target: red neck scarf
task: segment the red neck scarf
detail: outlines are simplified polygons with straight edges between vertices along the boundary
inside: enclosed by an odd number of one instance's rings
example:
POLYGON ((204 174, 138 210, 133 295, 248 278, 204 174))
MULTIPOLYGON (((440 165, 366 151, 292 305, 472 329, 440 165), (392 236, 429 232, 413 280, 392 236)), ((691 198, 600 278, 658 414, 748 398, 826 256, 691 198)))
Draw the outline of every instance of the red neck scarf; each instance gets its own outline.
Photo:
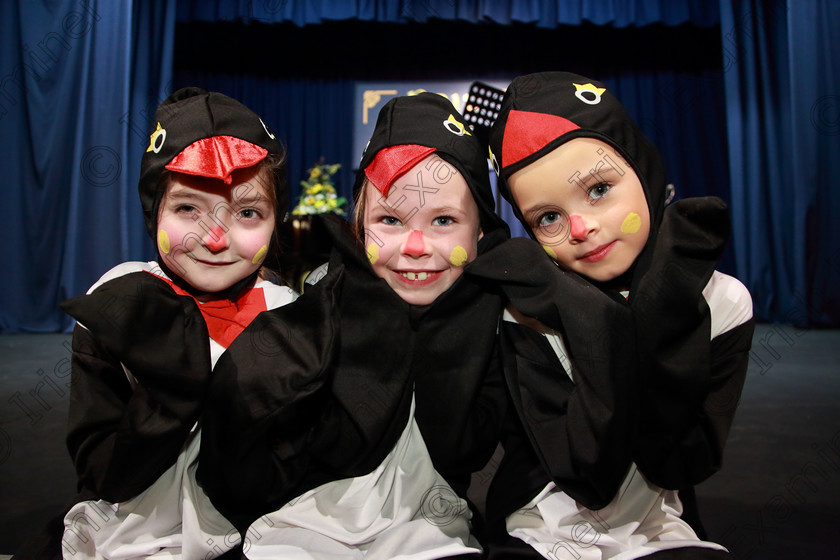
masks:
MULTIPOLYGON (((226 348, 248 325, 261 312, 267 310, 263 288, 252 288, 244 291, 236 301, 228 299, 213 300, 206 302, 196 302, 207 326, 210 338, 226 348)), ((169 280, 164 279, 177 294, 196 298, 169 280)))

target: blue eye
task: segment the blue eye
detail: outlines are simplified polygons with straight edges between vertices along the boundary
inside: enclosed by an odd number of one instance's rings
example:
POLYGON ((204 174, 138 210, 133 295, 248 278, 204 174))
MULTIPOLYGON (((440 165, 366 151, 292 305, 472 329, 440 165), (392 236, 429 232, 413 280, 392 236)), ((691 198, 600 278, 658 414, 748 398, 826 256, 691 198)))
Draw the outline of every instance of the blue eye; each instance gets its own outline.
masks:
POLYGON ((381 220, 382 223, 386 225, 400 225, 400 220, 392 216, 384 216, 381 220))
POLYGON ((433 224, 440 226, 446 226, 451 225, 455 222, 454 218, 447 216, 442 216, 434 219, 433 224))
POLYGON ((597 200, 606 196, 612 187, 612 186, 607 183, 604 182, 596 184, 587 191, 587 196, 592 200, 597 200))
POLYGON ((561 220, 561 214, 558 212, 551 211, 553 212, 547 212, 541 215, 537 224, 541 227, 546 227, 556 223, 561 220))

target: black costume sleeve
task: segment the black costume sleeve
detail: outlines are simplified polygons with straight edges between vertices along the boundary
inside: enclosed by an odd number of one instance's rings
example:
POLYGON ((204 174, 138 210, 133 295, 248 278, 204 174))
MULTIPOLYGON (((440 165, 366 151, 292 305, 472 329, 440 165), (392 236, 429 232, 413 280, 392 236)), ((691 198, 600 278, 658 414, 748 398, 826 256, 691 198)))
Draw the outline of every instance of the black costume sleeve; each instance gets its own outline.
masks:
POLYGON ((334 244, 326 276, 308 288, 296 302, 260 315, 228 349, 216 366, 203 422, 199 481, 218 509, 240 528, 321 483, 368 474, 382 463, 406 428, 414 396, 415 418, 436 469, 455 485, 486 464, 497 444, 499 417, 503 412, 504 392, 499 370, 492 370, 497 325, 502 298, 484 292, 475 283, 459 282, 431 306, 410 306, 373 272, 363 250, 346 230, 346 222, 322 218, 334 244))
POLYGON ((707 463, 710 472, 696 474, 697 478, 703 479, 720 469, 723 451, 740 399, 748 368, 749 356, 754 329, 754 320, 750 319, 744 323, 714 338, 711 343, 711 380, 709 393, 704 402, 701 422, 704 426, 703 430, 710 444, 711 453, 707 463))
POLYGON ((497 348, 489 355, 490 360, 477 384, 451 383, 447 388, 459 392, 434 395, 432 383, 418 382, 416 397, 418 405, 417 421, 422 430, 430 454, 435 462, 435 467, 460 494, 464 495, 471 474, 482 469, 491 458, 499 442, 503 418, 506 411, 506 391, 497 348))
POLYGON ((486 499, 483 525, 480 529, 479 537, 483 544, 507 539, 508 535, 505 522, 508 515, 526 504, 543 489, 550 480, 540 460, 537 456, 519 418, 516 408, 509 397, 507 412, 503 419, 500 440, 504 452, 488 488, 486 499))
POLYGON ((262 514, 273 511, 304 492, 326 482, 363 475, 375 469, 390 451, 405 427, 412 397, 411 364, 416 337, 408 322, 408 306, 383 281, 363 269, 365 258, 343 220, 320 216, 334 242, 326 276, 308 288, 294 303, 260 314, 232 344, 216 365, 202 427, 202 446, 197 478, 216 507, 241 529, 262 514))
POLYGON ((342 270, 342 282, 335 304, 339 322, 334 363, 323 413, 312 433, 309 448, 312 457, 333 480, 364 475, 376 468, 391 450, 406 426, 412 398, 411 367, 418 336, 409 323, 409 306, 381 279, 370 273, 368 260, 358 247, 354 238, 343 230, 345 222, 337 220, 325 221, 334 243, 327 279, 336 270, 342 270))
POLYGON ((570 380, 542 334, 522 325, 503 322, 503 361, 506 379, 513 403, 532 446, 550 479, 575 499, 592 509, 599 509, 612 500, 629 468, 635 431, 634 391, 637 384, 633 359, 634 344, 628 306, 622 301, 612 298, 573 274, 563 271, 551 262, 537 243, 525 239, 512 239, 488 254, 489 266, 473 269, 471 273, 498 282, 516 310, 561 333, 569 353, 574 381, 570 380))
POLYGON ((385 281, 374 274, 364 252, 354 238, 341 230, 345 223, 334 220, 326 223, 335 245, 329 267, 344 266, 344 276, 338 303, 341 323, 339 352, 326 410, 314 432, 309 448, 314 459, 338 479, 368 474, 381 463, 406 428, 413 396, 416 405, 414 417, 436 469, 464 496, 470 472, 479 470, 490 459, 498 441, 498 425, 505 398, 498 369, 492 370, 496 331, 502 299, 463 276, 429 306, 412 306, 400 298, 385 281))
POLYGON ((642 377, 640 433, 634 459, 647 478, 661 487, 672 489, 684 488, 702 481, 720 468, 723 449, 745 378, 753 327, 751 320, 711 340, 711 314, 702 292, 711 278, 729 232, 729 216, 725 205, 720 199, 709 197, 678 201, 667 208, 652 256, 651 263, 630 295, 639 349, 639 370, 642 377))
MULTIPOLYGON (((508 398, 501 367, 497 332, 502 310, 502 296, 476 282, 474 277, 465 274, 458 281, 457 288, 443 295, 423 317, 413 365, 417 408, 416 419, 436 468, 461 495, 465 495, 471 473, 481 470, 491 458, 499 442, 502 420, 506 412, 508 398)), ((484 259, 484 254, 466 268, 484 259)))
POLYGON ((74 331, 69 418, 68 447, 75 463, 80 486, 111 502, 124 501, 142 492, 175 462, 187 437, 197 420, 210 371, 209 342, 206 326, 194 301, 188 297, 176 295, 165 282, 148 273, 138 272, 105 283, 90 294, 65 301, 61 308, 80 322, 74 331), (134 386, 129 382, 123 365, 137 381, 134 386))
POLYGON ((311 429, 323 411, 321 389, 328 380, 336 346, 337 326, 335 294, 339 292, 340 267, 332 267, 327 276, 292 303, 261 313, 231 344, 216 364, 202 419, 202 438, 197 479, 216 507, 242 530, 263 514, 277 509, 302 491, 300 486, 310 467, 307 443, 311 429))

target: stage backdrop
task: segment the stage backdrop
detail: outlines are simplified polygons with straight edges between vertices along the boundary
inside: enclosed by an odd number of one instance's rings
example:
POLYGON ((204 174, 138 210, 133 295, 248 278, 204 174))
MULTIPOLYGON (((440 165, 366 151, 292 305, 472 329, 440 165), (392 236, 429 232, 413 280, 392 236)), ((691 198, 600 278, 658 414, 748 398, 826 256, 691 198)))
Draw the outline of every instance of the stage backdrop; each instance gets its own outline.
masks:
MULTIPOLYGON (((456 81, 400 81, 356 82, 354 86, 353 107, 353 153, 361 155, 373 131, 379 111, 392 97, 412 95, 423 92, 431 92, 439 94, 447 98, 459 112, 464 113, 468 104, 470 88, 472 81, 464 80, 456 81)), ((496 89, 504 90, 511 80, 490 80, 482 82, 496 89)))
POLYGON ((63 300, 85 292, 96 278, 121 261, 148 257, 149 238, 145 235, 137 190, 140 157, 149 142, 147 122, 157 103, 168 95, 171 79, 176 2, 97 2, 92 0, 2 1, 0 20, 0 153, 4 185, 0 192, 0 219, 3 223, 6 270, 0 281, 0 332, 57 332, 72 325, 70 319, 56 307, 63 300))
MULTIPOLYGON (((412 95, 426 91, 440 94, 447 98, 459 112, 464 113, 469 103, 471 81, 461 80, 448 81, 401 81, 355 82, 354 87, 352 120, 353 124, 352 153, 357 157, 353 169, 355 169, 372 134, 380 110, 389 100, 396 96, 412 95)), ((496 178, 488 159, 488 172, 495 197, 498 212, 510 226, 512 236, 526 236, 524 228, 520 225, 508 203, 501 198, 496 188, 496 178)), ((486 84, 496 89, 504 90, 510 81, 511 80, 486 80, 478 83, 486 84)))
POLYGON ((359 154, 351 139, 356 82, 500 79, 535 70, 566 69, 607 82, 662 151, 680 196, 719 194, 731 203, 735 232, 723 269, 735 273, 752 290, 757 318, 807 326, 840 324, 840 230, 836 226, 840 197, 840 84, 840 3, 835 0, 732 0, 708 1, 590 0, 586 2, 439 0, 304 1, 152 0, 11 0, 3 3, 0 21, 0 148, 6 188, 0 190, 0 216, 6 229, 8 271, 0 281, 0 332, 55 332, 72 324, 57 308, 59 301, 82 292, 106 270, 121 261, 150 258, 152 246, 143 230, 136 189, 140 155, 147 144, 151 112, 166 95, 181 85, 200 85, 236 96, 262 114, 273 129, 281 131, 290 149, 290 180, 294 189, 317 158, 342 164, 340 187, 348 190, 359 154), (703 42, 713 33, 715 44, 703 42))

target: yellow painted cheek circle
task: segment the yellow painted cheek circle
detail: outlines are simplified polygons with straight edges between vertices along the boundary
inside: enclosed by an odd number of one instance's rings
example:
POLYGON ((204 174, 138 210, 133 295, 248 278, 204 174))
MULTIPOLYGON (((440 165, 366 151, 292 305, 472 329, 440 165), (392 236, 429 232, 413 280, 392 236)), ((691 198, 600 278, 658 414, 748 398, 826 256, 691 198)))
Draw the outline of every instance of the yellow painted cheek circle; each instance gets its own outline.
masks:
POLYGON ((378 261, 379 257, 379 247, 374 243, 370 243, 367 247, 366 252, 369 260, 372 265, 378 261))
POLYGON ((159 230, 158 235, 158 246, 164 254, 168 254, 170 250, 170 242, 168 234, 165 230, 159 230))
POLYGON ((634 233, 638 232, 641 227, 641 218, 638 214, 631 212, 627 216, 622 223, 621 228, 622 233, 634 233))
POLYGON ((466 250, 462 246, 458 245, 453 248, 450 255, 450 262, 455 266, 460 266, 464 265, 467 261, 468 256, 466 250))
POLYGON ((262 261, 265 257, 267 253, 267 246, 263 245, 255 255, 252 260, 252 264, 256 264, 262 261))
POLYGON ((553 260, 557 261, 557 256, 555 252, 551 247, 544 245, 542 246, 544 250, 553 260))

